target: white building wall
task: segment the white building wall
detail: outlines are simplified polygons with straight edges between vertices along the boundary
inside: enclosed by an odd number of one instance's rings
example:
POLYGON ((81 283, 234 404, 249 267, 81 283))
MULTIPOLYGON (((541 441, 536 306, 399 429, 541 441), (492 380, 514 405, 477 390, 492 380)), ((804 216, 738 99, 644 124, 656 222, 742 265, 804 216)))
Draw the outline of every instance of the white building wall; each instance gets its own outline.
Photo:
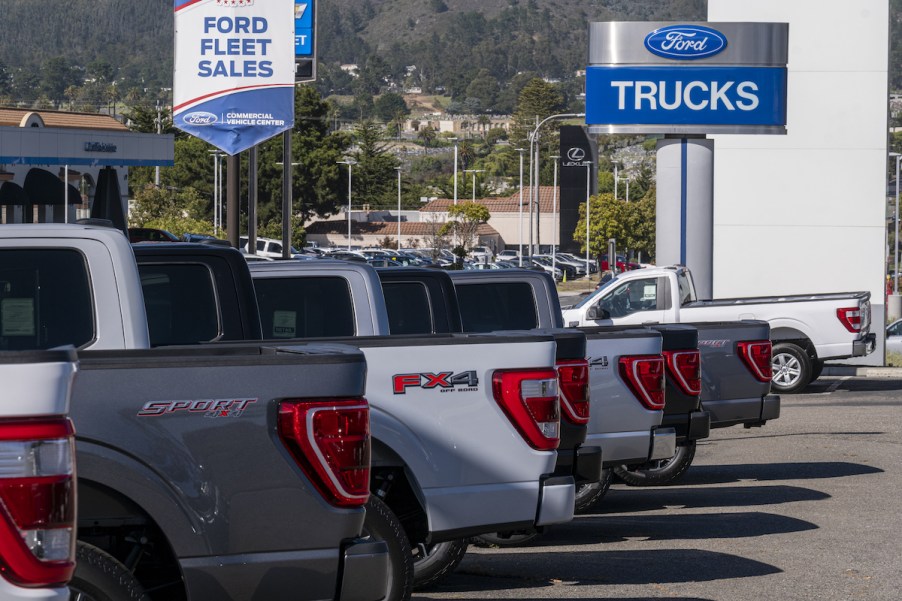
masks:
MULTIPOLYGON (((712 136, 715 140, 714 183, 714 297, 864 290, 871 291, 874 320, 872 331, 882 332, 884 306, 889 14, 887 0, 762 0, 753 2, 708 0, 709 22, 789 22, 787 136, 712 136)), ((870 357, 882 363, 882 351, 870 357)))

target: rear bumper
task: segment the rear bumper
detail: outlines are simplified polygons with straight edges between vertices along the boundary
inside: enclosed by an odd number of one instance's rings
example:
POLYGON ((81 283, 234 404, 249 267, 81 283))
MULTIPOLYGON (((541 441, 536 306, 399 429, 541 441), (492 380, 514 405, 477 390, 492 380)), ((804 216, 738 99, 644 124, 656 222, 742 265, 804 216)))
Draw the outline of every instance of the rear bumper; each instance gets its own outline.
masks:
POLYGON ((69 591, 66 587, 52 588, 40 588, 36 589, 22 588, 14 585, 9 582, 2 576, 0 576, 0 599, 7 601, 69 601, 69 591))
POLYGON ((340 577, 340 587, 338 601, 377 601, 383 597, 388 584, 387 577, 389 564, 388 557, 388 548, 385 542, 358 539, 345 547, 342 558, 340 577))
POLYGON ((572 476, 577 483, 592 483, 600 480, 602 467, 602 448, 595 446, 588 446, 582 445, 574 449, 558 449, 558 459, 555 466, 554 476, 572 476))
POLYGON ((575 493, 575 483, 572 476, 553 476, 540 481, 540 492, 539 505, 535 525, 542 526, 568 522, 572 520, 574 515, 575 493))
POLYGON ((673 457, 676 452, 676 431, 672 428, 658 428, 653 432, 652 445, 648 459, 653 460, 664 459, 673 457))
POLYGON ((876 333, 869 333, 862 339, 853 342, 853 349, 852 356, 854 357, 865 356, 873 352, 876 347, 876 333))
POLYGON ((665 414, 662 423, 662 427, 667 427, 674 428, 677 440, 677 444, 681 444, 692 441, 708 437, 710 430, 710 414, 706 411, 693 411, 688 413, 674 414, 665 414))
POLYGON ((750 427, 763 425, 767 420, 777 419, 780 414, 780 395, 769 395, 744 399, 734 399, 719 401, 703 401, 703 408, 711 414, 710 428, 722 428, 741 424, 750 427))

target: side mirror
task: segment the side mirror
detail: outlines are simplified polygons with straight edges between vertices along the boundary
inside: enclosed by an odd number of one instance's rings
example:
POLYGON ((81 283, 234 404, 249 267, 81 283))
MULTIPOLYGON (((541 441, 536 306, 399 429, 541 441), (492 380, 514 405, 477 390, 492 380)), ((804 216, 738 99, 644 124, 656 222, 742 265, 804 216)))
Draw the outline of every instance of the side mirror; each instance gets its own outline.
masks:
POLYGON ((597 305, 592 305, 588 310, 586 315, 586 319, 590 321, 606 320, 611 318, 609 311, 605 309, 601 308, 597 305))

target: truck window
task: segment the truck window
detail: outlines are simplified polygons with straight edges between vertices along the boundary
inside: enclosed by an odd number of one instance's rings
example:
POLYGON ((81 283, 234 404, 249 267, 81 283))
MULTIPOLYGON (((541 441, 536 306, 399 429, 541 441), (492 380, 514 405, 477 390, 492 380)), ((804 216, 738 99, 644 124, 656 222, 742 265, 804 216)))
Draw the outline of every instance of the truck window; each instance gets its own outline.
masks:
POLYGON ((0 350, 39 350, 70 344, 80 347, 94 340, 95 325, 93 306, 86 261, 80 252, 70 249, 0 249, 0 350))
POLYGON ((254 280, 264 339, 350 336, 356 335, 356 325, 350 288, 346 279, 339 277, 285 277, 281 278, 259 278, 254 280))
POLYGON ((156 346, 164 345, 191 344, 216 340, 221 334, 219 323, 219 311, 212 274, 206 266, 201 264, 141 264, 139 270, 143 292, 151 345, 156 346))
POLYGON ((684 306, 691 302, 695 301, 695 292, 691 280, 687 277, 685 272, 681 272, 677 274, 677 279, 679 288, 680 306, 684 306))
POLYGON ((498 330, 527 330, 537 328, 539 323, 536 304, 532 288, 527 282, 507 282, 489 283, 456 284, 456 288, 464 332, 488 332, 498 330))
POLYGON ((428 290, 421 282, 383 282, 383 288, 389 321, 391 334, 422 334, 434 332, 433 318, 428 290))
POLYGON ((658 298, 658 278, 652 277, 627 281, 614 288, 599 301, 600 308, 607 311, 613 319, 632 314, 639 311, 657 310, 658 298))

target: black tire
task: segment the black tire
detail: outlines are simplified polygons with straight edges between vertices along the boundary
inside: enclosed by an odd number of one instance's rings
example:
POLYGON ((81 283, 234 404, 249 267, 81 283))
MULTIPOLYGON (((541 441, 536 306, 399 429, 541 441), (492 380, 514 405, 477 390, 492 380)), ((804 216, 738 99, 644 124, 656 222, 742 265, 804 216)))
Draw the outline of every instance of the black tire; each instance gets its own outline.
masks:
POLYGON ((455 570, 465 556, 468 545, 466 538, 452 541, 445 541, 429 545, 420 546, 414 558, 414 589, 423 589, 436 585, 455 570))
POLYGON ((387 505, 375 495, 371 495, 366 505, 366 514, 364 522, 364 533, 379 541, 383 541, 387 544, 389 551, 389 564, 388 583, 385 601, 408 601, 411 597, 414 578, 413 557, 407 536, 399 520, 387 505))
POLYGON ((772 390, 777 393, 790 394, 798 392, 805 388, 813 379, 812 364, 808 354, 800 347, 791 343, 778 343, 773 346, 772 357, 772 367, 773 371, 772 382, 772 390))
POLYGON ((821 360, 814 360, 812 363, 812 373, 811 377, 810 382, 813 382, 819 378, 822 372, 825 365, 825 362, 821 360))
POLYGON ((595 505, 599 503, 609 490, 613 477, 613 472, 611 468, 604 468, 601 473, 601 477, 598 482, 590 483, 577 484, 576 488, 575 507, 575 513, 593 513, 595 505))
POLYGON ((534 530, 526 531, 488 533, 475 537, 474 542, 481 545, 488 546, 510 547, 522 545, 530 542, 540 534, 534 530))
POLYGON ((122 563, 104 551, 92 545, 78 541, 76 551, 76 566, 73 577, 69 584, 70 601, 150 601, 142 586, 122 563))
POLYGON ((631 486, 658 486, 672 483, 682 477, 689 468, 694 458, 696 451, 696 442, 693 441, 684 445, 678 446, 674 455, 668 459, 653 461, 638 466, 619 466, 614 468, 614 472, 622 481, 631 486))

